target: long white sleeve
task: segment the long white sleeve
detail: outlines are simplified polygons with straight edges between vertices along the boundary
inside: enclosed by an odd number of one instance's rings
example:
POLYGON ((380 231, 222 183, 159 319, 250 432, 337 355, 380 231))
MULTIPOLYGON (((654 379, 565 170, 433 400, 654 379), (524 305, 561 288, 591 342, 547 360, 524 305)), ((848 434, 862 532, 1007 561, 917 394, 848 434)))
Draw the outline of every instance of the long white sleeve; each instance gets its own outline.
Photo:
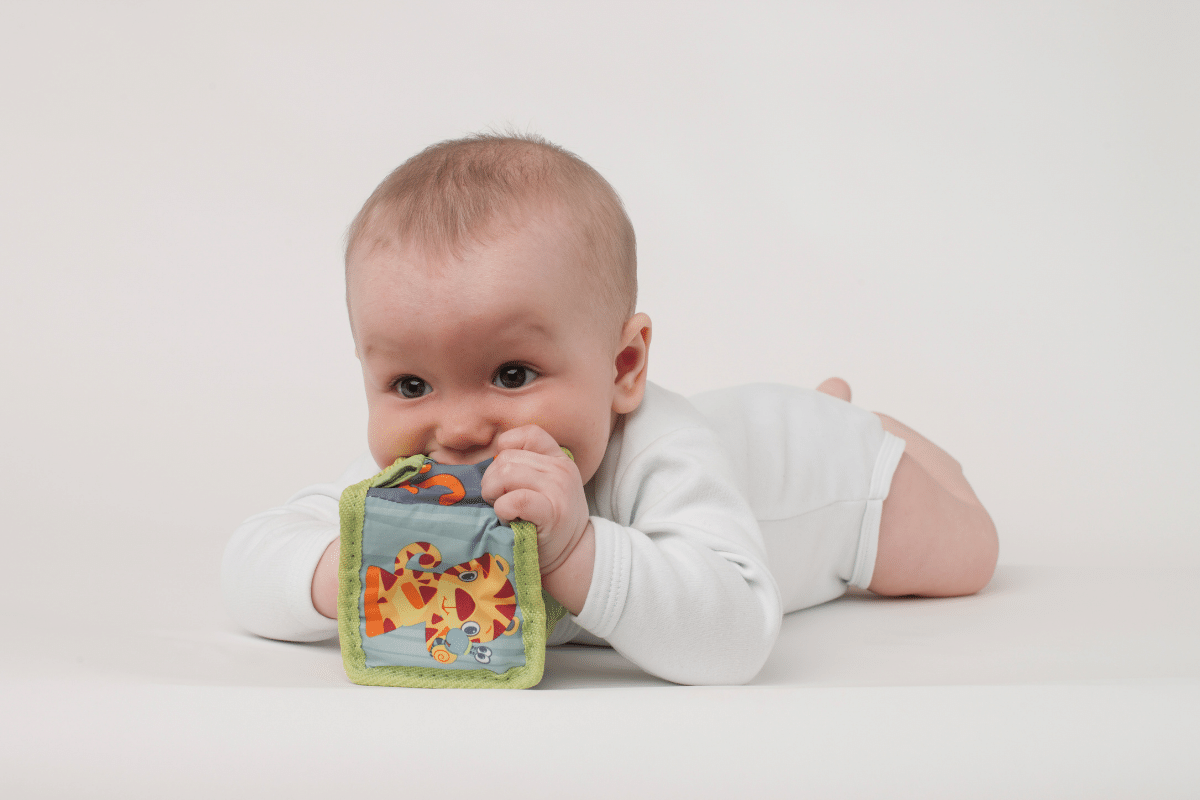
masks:
POLYGON ((581 627, 602 639, 650 673, 675 682, 691 684, 743 683, 753 678, 768 657, 778 633, 782 614, 778 589, 765 564, 765 551, 754 515, 736 486, 728 459, 702 417, 683 398, 651 385, 641 409, 621 421, 591 488, 596 536, 596 563, 586 604, 574 621, 581 627))
POLYGON ((240 525, 226 547, 221 570, 222 591, 229 611, 237 622, 248 630, 263 637, 291 641, 317 641, 337 636, 337 621, 323 616, 312 607, 311 584, 318 560, 340 531, 338 504, 341 492, 347 486, 373 474, 378 469, 367 457, 357 460, 336 483, 310 486, 295 495, 284 505, 253 516, 240 525))

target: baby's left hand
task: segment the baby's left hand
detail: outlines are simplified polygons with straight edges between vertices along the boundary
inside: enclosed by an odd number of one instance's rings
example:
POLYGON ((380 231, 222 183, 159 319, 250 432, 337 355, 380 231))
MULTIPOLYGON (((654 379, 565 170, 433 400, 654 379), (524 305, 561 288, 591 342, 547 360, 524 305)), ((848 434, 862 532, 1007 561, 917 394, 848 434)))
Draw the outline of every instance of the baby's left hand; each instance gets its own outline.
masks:
POLYGON ((534 424, 506 431, 497 438, 499 452, 484 474, 481 485, 483 498, 492 505, 498 517, 506 523, 518 519, 532 523, 537 527, 540 569, 544 576, 565 562, 582 538, 590 522, 588 508, 580 473, 574 463, 547 432, 534 424))

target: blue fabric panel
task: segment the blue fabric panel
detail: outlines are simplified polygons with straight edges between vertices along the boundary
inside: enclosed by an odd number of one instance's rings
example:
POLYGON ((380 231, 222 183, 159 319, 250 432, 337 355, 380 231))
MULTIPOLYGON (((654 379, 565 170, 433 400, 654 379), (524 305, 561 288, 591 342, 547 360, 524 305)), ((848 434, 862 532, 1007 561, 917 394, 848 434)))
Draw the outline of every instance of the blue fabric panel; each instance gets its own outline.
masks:
MULTIPOLYGON (((436 503, 441 492, 433 492, 432 505, 402 487, 387 490, 371 489, 365 500, 360 585, 366 586, 368 571, 372 565, 389 574, 395 570, 397 554, 413 543, 429 543, 441 556, 439 563, 423 565, 416 556, 404 568, 438 573, 489 554, 504 560, 511 569, 514 562, 512 529, 500 523, 491 508, 460 503, 445 507, 436 503)), ((455 618, 453 606, 446 610, 440 604, 451 601, 439 597, 429 606, 450 624, 445 646, 458 657, 453 663, 438 663, 426 647, 426 624, 407 624, 372 638, 366 635, 364 601, 360 594, 360 631, 367 666, 414 666, 461 670, 485 668, 500 673, 526 663, 520 626, 514 632, 472 645, 470 652, 464 652, 470 638, 461 628, 472 629, 455 618)), ((520 596, 516 596, 516 618, 524 625, 520 596)), ((481 616, 478 623, 491 624, 481 616)), ((515 576, 508 576, 515 588, 515 576)))

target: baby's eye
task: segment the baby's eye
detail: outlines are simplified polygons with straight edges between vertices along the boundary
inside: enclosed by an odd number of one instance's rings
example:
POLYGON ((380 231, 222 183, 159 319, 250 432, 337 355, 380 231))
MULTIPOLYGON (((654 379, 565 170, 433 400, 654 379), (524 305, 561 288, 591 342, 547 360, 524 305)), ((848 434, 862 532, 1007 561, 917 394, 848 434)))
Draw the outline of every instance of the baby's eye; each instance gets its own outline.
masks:
POLYGON ((394 388, 399 394, 405 398, 412 399, 418 398, 428 393, 430 387, 424 380, 413 376, 402 376, 395 381, 394 388))
POLYGON ((533 381, 538 375, 533 369, 514 364, 508 364, 501 367, 497 372, 493 380, 493 384, 502 388, 515 389, 523 387, 533 381))

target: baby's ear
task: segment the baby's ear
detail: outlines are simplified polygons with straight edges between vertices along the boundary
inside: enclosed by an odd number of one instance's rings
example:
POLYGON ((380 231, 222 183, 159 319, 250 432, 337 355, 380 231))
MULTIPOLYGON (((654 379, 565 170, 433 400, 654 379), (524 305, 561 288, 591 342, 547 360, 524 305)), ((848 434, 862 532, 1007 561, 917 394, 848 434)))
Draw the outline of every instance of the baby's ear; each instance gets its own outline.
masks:
POLYGON ((615 388, 613 410, 619 414, 632 413, 640 404, 644 394, 647 377, 648 355, 651 339, 652 329, 650 317, 643 313, 637 313, 626 322, 622 329, 618 350, 615 357, 615 388))

